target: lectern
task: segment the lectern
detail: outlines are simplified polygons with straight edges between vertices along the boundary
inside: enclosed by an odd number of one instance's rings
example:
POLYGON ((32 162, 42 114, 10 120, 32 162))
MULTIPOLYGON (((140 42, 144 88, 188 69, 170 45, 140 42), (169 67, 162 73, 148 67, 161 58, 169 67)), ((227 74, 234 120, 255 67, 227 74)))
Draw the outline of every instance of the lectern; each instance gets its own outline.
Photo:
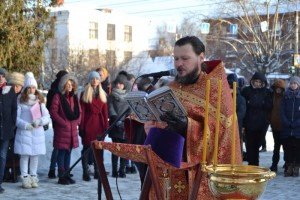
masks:
POLYGON ((140 199, 143 200, 147 199, 149 194, 151 185, 153 185, 155 193, 157 199, 166 200, 168 199, 168 187, 170 187, 166 181, 164 186, 160 186, 159 179, 163 178, 168 181, 168 172, 174 170, 188 170, 189 168, 196 167, 196 174, 192 190, 189 199, 192 200, 197 199, 197 195, 199 190, 202 173, 201 168, 202 167, 200 162, 196 163, 191 163, 181 162, 180 168, 175 167, 164 161, 152 150, 151 145, 139 145, 109 142, 97 141, 92 142, 92 147, 97 165, 100 175, 104 190, 107 200, 113 200, 112 194, 103 162, 103 156, 100 152, 100 149, 105 149, 116 155, 136 162, 140 162, 148 164, 148 170, 145 178, 140 196, 140 199), (158 174, 158 168, 163 169, 164 173, 162 174, 158 174))

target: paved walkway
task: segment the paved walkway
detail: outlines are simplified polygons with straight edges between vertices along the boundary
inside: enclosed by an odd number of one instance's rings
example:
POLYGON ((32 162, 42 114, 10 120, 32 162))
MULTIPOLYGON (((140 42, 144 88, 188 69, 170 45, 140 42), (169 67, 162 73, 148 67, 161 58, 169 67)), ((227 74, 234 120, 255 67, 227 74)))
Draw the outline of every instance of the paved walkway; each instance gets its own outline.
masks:
MULTIPOLYGON (((73 169, 74 178, 77 182, 76 184, 64 186, 57 184, 57 179, 47 179, 47 168, 43 168, 39 170, 39 177, 40 179, 39 188, 33 189, 25 189, 21 188, 21 182, 13 183, 3 183, 3 187, 5 188, 5 193, 0 194, 0 199, 25 200, 48 200, 60 199, 64 200, 85 199, 97 200, 97 181, 93 179, 91 182, 86 182, 82 181, 82 174, 81 165, 80 163, 73 169)), ((268 182, 268 185, 266 191, 260 199, 265 200, 296 200, 300 199, 300 177, 283 177, 283 161, 281 160, 279 164, 279 170, 276 178, 268 182)), ((117 184, 116 186, 116 179, 109 176, 109 181, 111 186, 114 199, 135 200, 139 198, 140 190, 139 174, 129 174, 126 178, 117 180, 117 184), (117 190, 117 186, 122 197, 120 198, 117 190)), ((267 145, 268 151, 260 154, 260 165, 263 167, 270 167, 271 163, 273 145, 271 133, 267 133, 267 139, 268 143, 267 145)), ((105 156, 105 165, 108 171, 110 167, 109 161, 110 159, 110 154, 106 151, 105 156)), ((101 198, 105 200, 104 191, 101 198)), ((75 162, 74 158, 71 162, 75 162)), ((50 165, 48 161, 47 166, 50 165)), ((282 159, 282 152, 281 157, 282 159)))

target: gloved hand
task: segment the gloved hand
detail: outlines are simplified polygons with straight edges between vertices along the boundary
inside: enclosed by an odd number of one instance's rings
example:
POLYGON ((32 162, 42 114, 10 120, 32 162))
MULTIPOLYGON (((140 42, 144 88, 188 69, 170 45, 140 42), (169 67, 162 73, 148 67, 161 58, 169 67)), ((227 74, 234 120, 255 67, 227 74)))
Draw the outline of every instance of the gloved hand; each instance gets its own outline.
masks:
POLYGON ((41 125, 41 121, 42 122, 40 119, 36 119, 38 120, 34 120, 32 123, 32 125, 35 129, 36 128, 41 125))
POLYGON ((79 135, 82 139, 84 136, 84 130, 79 130, 79 135))
POLYGON ((124 128, 124 122, 120 120, 120 121, 117 122, 116 125, 117 126, 121 128, 124 128))
POLYGON ((187 117, 185 116, 175 116, 174 113, 170 112, 167 112, 161 116, 160 119, 168 124, 168 125, 167 129, 171 131, 177 132, 177 133, 182 135, 183 136, 187 135, 186 134, 187 124, 187 117))
POLYGON ((33 128, 32 124, 27 124, 25 127, 26 130, 32 130, 34 127, 33 128))
POLYGON ((117 118, 117 116, 115 115, 113 115, 109 117, 109 124, 111 125, 117 118))

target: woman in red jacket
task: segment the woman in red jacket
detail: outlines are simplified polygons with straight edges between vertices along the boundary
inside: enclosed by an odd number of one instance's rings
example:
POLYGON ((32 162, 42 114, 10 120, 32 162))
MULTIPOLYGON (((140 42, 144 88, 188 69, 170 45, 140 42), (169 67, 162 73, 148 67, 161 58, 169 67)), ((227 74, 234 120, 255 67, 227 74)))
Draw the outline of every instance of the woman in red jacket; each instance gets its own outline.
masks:
POLYGON ((58 90, 60 92, 54 95, 50 109, 51 118, 55 124, 54 131, 54 136, 53 147, 58 149, 58 154, 57 159, 59 180, 58 183, 63 185, 74 184, 75 182, 69 175, 63 176, 64 172, 70 168, 71 152, 73 148, 77 148, 79 145, 78 135, 78 131, 77 127, 80 121, 80 109, 79 102, 77 96, 77 79, 73 76, 69 74, 65 74, 60 80, 58 90))
MULTIPOLYGON (((96 140, 97 135, 101 135, 108 127, 108 111, 106 93, 102 88, 100 83, 101 79, 99 73, 95 71, 89 73, 88 78, 89 82, 86 86, 80 99, 80 104, 82 112, 81 113, 81 120, 79 132, 82 139, 82 146, 83 144, 82 155, 84 155, 85 150, 89 150, 92 140, 96 140)), ((85 181, 90 181, 91 179, 89 175, 88 168, 88 154, 82 157, 83 179, 85 181)), ((98 176, 96 165, 94 162, 94 167, 95 171, 94 176, 96 179, 98 176)))

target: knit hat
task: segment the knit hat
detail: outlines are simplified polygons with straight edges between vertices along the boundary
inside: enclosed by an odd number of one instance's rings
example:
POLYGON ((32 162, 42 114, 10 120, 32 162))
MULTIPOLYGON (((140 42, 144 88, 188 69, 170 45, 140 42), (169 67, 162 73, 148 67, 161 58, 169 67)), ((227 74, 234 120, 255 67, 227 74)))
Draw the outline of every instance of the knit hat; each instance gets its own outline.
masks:
MULTIPOLYGON (((227 80, 230 87, 231 88, 233 88, 233 82, 238 82, 238 78, 236 74, 235 73, 231 73, 233 74, 229 74, 227 77, 227 80)), ((238 88, 238 85, 237 86, 238 88)))
POLYGON ((9 77, 8 84, 13 85, 11 84, 18 85, 24 86, 25 78, 26 77, 22 74, 18 72, 14 72, 12 73, 11 73, 9 77))
POLYGON ((98 72, 94 71, 90 71, 92 72, 89 72, 88 76, 88 80, 90 81, 94 78, 96 78, 100 80, 101 80, 101 78, 98 72))
POLYGON ((32 86, 36 88, 38 88, 37 81, 36 81, 32 72, 28 72, 25 74, 25 78, 24 89, 28 87, 32 86))
POLYGON ((239 77, 238 80, 238 82, 239 88, 243 88, 245 85, 245 79, 243 77, 239 77))
POLYGON ((161 159, 175 167, 179 168, 180 166, 183 152, 184 142, 184 138, 179 134, 165 129, 155 128, 151 128, 148 134, 144 144, 149 145, 150 144, 152 149, 161 159))
POLYGON ((0 75, 1 75, 5 76, 6 74, 6 70, 4 68, 0 67, 0 75))
POLYGON ((114 85, 118 84, 116 83, 124 84, 126 87, 127 77, 125 75, 121 74, 119 74, 115 79, 113 82, 114 85))
POLYGON ((299 86, 300 86, 300 78, 296 76, 294 76, 290 78, 290 83, 294 82, 295 83, 299 86))

